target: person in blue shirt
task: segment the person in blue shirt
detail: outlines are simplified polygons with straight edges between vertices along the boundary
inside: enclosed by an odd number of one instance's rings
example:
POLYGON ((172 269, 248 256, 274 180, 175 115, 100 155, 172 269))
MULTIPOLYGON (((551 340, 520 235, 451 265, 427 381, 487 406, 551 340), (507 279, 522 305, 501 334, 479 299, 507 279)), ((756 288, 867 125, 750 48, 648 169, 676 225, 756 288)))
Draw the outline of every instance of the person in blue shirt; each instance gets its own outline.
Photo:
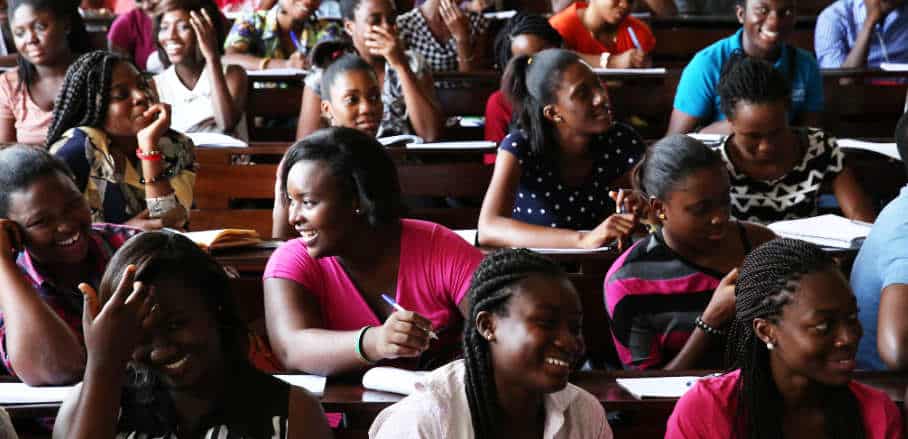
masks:
MULTIPOLYGON (((858 346, 857 360, 859 369, 879 370, 883 369, 908 370, 908 320, 903 317, 908 314, 908 184, 897 197, 882 210, 860 250, 853 265, 850 281, 858 302, 860 321, 864 329, 864 335, 858 346)), ((903 160, 908 157, 908 115, 903 115, 897 126, 895 136, 899 153, 903 160)))
POLYGON ((884 62, 903 63, 908 62, 908 3, 903 0, 838 0, 829 6, 818 16, 815 31, 815 51, 821 68, 852 68, 877 67, 884 62))
POLYGON ((749 56, 768 61, 785 74, 790 83, 792 93, 788 116, 791 123, 797 126, 818 126, 823 105, 822 78, 816 61, 811 53, 786 43, 795 28, 795 0, 737 0, 736 15, 742 26, 736 33, 709 46, 698 52, 684 70, 677 88, 668 134, 689 133, 703 126, 701 132, 729 134, 731 129, 720 108, 720 98, 716 90, 724 63, 737 50, 749 56))

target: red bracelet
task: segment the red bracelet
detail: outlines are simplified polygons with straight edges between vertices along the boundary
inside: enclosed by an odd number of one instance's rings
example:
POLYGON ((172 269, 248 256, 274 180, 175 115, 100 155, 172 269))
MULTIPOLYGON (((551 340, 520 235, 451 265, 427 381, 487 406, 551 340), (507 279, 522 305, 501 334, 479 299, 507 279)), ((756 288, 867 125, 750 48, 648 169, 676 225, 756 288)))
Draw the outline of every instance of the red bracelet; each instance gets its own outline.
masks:
POLYGON ((162 154, 160 150, 152 150, 146 153, 141 148, 137 148, 136 152, 136 156, 141 160, 148 161, 160 161, 162 158, 162 154))

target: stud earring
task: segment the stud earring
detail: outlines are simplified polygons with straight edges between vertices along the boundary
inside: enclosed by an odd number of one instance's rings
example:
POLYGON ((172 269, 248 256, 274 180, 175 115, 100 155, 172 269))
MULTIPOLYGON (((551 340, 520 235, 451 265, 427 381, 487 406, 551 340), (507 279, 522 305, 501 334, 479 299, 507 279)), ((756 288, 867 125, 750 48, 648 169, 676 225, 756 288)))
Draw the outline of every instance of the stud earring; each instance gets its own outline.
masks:
POLYGON ((766 344, 766 348, 770 351, 772 351, 775 347, 774 343, 772 342, 767 342, 766 344))
POLYGON ((561 123, 563 122, 563 118, 560 116, 555 116, 554 120, 555 120, 556 123, 561 123))
POLYGON ((362 213, 360 209, 358 208, 357 207, 354 211, 354 212, 356 215, 360 215, 362 213))
POLYGON ((658 217, 659 219, 664 221, 666 218, 665 214, 660 212, 658 215, 658 217))

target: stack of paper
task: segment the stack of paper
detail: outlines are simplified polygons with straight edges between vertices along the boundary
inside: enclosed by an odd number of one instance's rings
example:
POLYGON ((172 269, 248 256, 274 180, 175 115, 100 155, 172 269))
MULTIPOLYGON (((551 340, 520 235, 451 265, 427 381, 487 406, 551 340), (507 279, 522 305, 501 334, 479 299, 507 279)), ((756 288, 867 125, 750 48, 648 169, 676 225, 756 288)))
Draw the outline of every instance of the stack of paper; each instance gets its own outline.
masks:
POLYGON ((273 376, 279 379, 295 386, 304 388, 315 396, 323 396, 326 384, 326 377, 316 375, 300 374, 281 374, 273 376))
POLYGON ((191 139, 196 147, 226 147, 243 148, 248 147, 248 143, 242 140, 225 134, 209 132, 197 132, 193 133, 185 133, 185 135, 191 139))
POLYGON ((780 221, 768 225, 778 236, 803 240, 820 246, 836 248, 851 249, 859 248, 864 239, 869 234, 872 224, 848 219, 834 214, 828 214, 814 217, 795 220, 780 221))
POLYGON ((362 381, 363 387, 367 389, 408 395, 414 392, 416 384, 425 378, 431 372, 425 371, 413 371, 391 367, 376 367, 367 371, 364 375, 362 381))
POLYGON ((897 160, 901 160, 896 143, 894 142, 874 142, 862 141, 854 139, 838 139, 837 142, 838 146, 843 149, 849 149, 869 151, 884 155, 897 160))
POLYGON ((636 399, 649 398, 679 398, 701 377, 693 376, 682 376, 678 377, 663 377, 641 378, 619 378, 615 380, 619 385, 633 395, 636 399))

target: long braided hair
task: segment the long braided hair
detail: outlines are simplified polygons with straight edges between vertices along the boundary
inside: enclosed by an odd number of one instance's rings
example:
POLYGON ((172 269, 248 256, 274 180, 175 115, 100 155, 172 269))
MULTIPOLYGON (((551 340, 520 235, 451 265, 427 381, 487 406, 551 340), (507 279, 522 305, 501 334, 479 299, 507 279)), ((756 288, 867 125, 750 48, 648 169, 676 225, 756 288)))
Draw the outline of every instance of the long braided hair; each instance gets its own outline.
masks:
POLYGON ((507 305, 515 290, 513 285, 533 274, 543 274, 553 276, 565 276, 563 269, 548 258, 527 249, 503 249, 494 252, 485 257, 474 272, 468 293, 470 312, 465 325, 463 343, 466 371, 466 392, 476 439, 490 439, 495 430, 495 421, 501 419, 501 411, 496 388, 489 344, 476 327, 476 316, 483 311, 503 315, 507 313, 507 305))
MULTIPOLYGON (((75 57, 91 50, 90 39, 81 16, 78 11, 79 2, 74 0, 11 0, 8 9, 8 16, 13 17, 14 13, 20 6, 27 5, 31 6, 34 11, 48 11, 60 22, 67 21, 69 29, 65 37, 67 46, 75 57)), ((19 56, 17 62, 17 68, 19 80, 17 91, 32 84, 35 80, 37 74, 35 65, 30 62, 23 56, 19 56)))
MULTIPOLYGON (((783 437, 782 422, 784 415, 779 391, 771 375, 768 348, 754 333, 753 320, 759 318, 777 322, 784 306, 792 300, 797 291, 799 280, 806 274, 838 269, 834 260, 818 247, 800 240, 777 238, 754 249, 744 260, 735 289, 735 317, 728 336, 727 357, 733 368, 741 368, 741 374, 737 384, 738 405, 734 430, 736 439, 774 439, 783 437)), ((858 402, 846 385, 841 388, 829 388, 825 396, 824 415, 826 438, 860 439, 865 437, 858 402)))
POLYGON ((113 69, 117 62, 132 62, 112 52, 97 50, 81 56, 75 60, 68 70, 55 101, 53 119, 47 133, 46 144, 49 147, 61 137, 70 128, 82 126, 100 127, 104 124, 106 117, 113 69))

